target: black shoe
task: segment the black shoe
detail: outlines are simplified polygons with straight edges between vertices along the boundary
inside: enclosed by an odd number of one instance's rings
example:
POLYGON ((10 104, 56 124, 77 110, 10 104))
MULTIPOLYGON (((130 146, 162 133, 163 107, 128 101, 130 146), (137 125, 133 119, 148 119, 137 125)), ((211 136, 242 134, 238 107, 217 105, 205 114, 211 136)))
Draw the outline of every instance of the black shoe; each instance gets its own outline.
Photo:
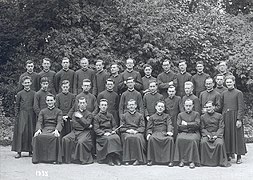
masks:
POLYGON ((184 162, 180 162, 179 165, 179 167, 184 167, 184 162))
POLYGON ((129 164, 129 162, 125 162, 124 165, 128 166, 129 164))
POLYGON ((119 159, 115 159, 115 163, 117 166, 121 166, 121 163, 119 159))
POLYGON ((16 156, 15 157, 16 159, 21 158, 21 152, 18 152, 16 156))
POLYGON ((147 166, 152 166, 152 161, 148 161, 147 164, 147 166))
POLYGON ((173 167, 174 166, 173 162, 171 162, 167 165, 170 167, 173 167))
POLYGON ((195 165, 192 161, 189 166, 189 168, 194 169, 195 167, 195 165))
POLYGON ((136 160, 133 164, 133 166, 136 166, 140 164, 138 160, 136 160))
POLYGON ((241 158, 237 158, 236 163, 237 164, 242 164, 242 159, 241 158))
POLYGON ((112 160, 113 159, 109 159, 108 164, 110 166, 114 166, 115 165, 112 160))
POLYGON ((31 157, 32 157, 33 153, 31 152, 30 151, 28 156, 31 157))

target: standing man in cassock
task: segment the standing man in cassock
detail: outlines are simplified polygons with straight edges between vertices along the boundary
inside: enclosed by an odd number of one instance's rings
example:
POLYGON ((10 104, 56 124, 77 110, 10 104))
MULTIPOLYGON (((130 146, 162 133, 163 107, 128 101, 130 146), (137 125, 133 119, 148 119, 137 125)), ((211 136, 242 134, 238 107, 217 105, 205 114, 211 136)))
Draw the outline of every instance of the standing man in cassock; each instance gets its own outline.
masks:
POLYGON ((121 89, 120 90, 122 93, 126 91, 128 88, 127 84, 127 80, 130 76, 131 77, 133 78, 135 82, 135 86, 134 87, 137 91, 141 92, 142 88, 143 90, 143 86, 142 79, 140 73, 134 70, 134 67, 135 63, 133 59, 130 58, 126 60, 126 69, 125 71, 121 73, 121 76, 120 85, 119 85, 121 89))
POLYGON ((162 163, 162 164, 166 163, 169 167, 173 167, 174 144, 173 135, 173 130, 171 118, 168 114, 164 113, 165 107, 165 102, 163 101, 158 101, 156 104, 155 109, 156 107, 156 113, 151 116, 148 122, 147 127, 147 139, 148 143, 147 150, 147 158, 148 162, 147 165, 150 166, 154 163, 162 163))
POLYGON ((61 135, 62 137, 66 135, 71 132, 71 126, 70 119, 67 115, 70 110, 74 105, 75 101, 75 95, 69 92, 70 84, 71 83, 67 80, 63 80, 62 82, 61 89, 62 89, 61 93, 57 94, 56 97, 56 107, 63 111, 63 128, 61 132, 61 135))
POLYGON ((116 92, 119 96, 121 95, 120 88, 121 90, 120 85, 121 75, 119 73, 119 69, 118 64, 114 62, 114 63, 111 64, 110 68, 111 72, 110 79, 111 79, 114 81, 114 85, 113 89, 115 93, 116 92))
POLYGON ((61 66, 62 64, 62 69, 58 72, 56 73, 55 78, 55 84, 56 92, 59 93, 61 92, 61 89, 62 81, 67 80, 70 82, 70 86, 69 91, 70 93, 74 93, 73 89, 74 87, 74 78, 75 72, 71 69, 69 69, 70 65, 70 61, 69 58, 65 57, 62 60, 61 66))
POLYGON ((226 90, 228 89, 224 86, 225 80, 224 76, 220 74, 217 74, 215 78, 216 83, 216 87, 215 89, 218 93, 222 94, 221 93, 226 90))
POLYGON ((186 100, 187 99, 191 99, 193 101, 194 105, 193 110, 199 113, 200 114, 201 114, 201 110, 200 101, 198 97, 193 94, 194 87, 192 82, 189 81, 185 82, 185 91, 186 95, 184 97, 183 95, 182 102, 183 106, 186 100))
POLYGON ((49 82, 48 88, 48 92, 52 93, 52 94, 56 95, 55 84, 54 86, 55 82, 55 73, 56 75, 55 71, 50 70, 51 64, 51 60, 48 58, 44 58, 42 61, 42 68, 43 68, 41 72, 39 73, 40 79, 44 77, 47 77, 49 82))
POLYGON ((221 104, 220 99, 221 98, 220 94, 216 91, 215 91, 213 87, 214 87, 214 83, 212 78, 210 77, 208 77, 205 81, 206 90, 201 92, 199 97, 200 103, 202 114, 204 114, 206 110, 205 108, 205 104, 209 101, 211 100, 214 104, 215 106, 215 110, 216 112, 220 112, 221 108, 221 104))
POLYGON ((217 69, 218 69, 217 75, 218 74, 225 76, 224 77, 225 80, 227 76, 233 75, 228 69, 226 61, 220 61, 220 62, 217 69))
POLYGON ((150 83, 156 81, 156 78, 152 76, 152 66, 149 64, 145 64, 143 68, 144 68, 144 72, 145 76, 143 78, 142 76, 143 88, 142 94, 145 95, 148 91, 149 93, 149 87, 150 83))
POLYGON ((17 90, 17 93, 23 89, 22 80, 22 79, 24 76, 28 76, 32 78, 31 79, 32 83, 30 88, 36 92, 40 89, 40 78, 38 74, 34 72, 34 62, 31 60, 27 60, 26 63, 26 72, 24 73, 20 76, 17 90))
POLYGON ((46 162, 61 163, 62 161, 62 157, 60 132, 62 129, 62 111, 59 109, 55 107, 55 96, 49 93, 46 97, 46 102, 48 106, 40 111, 38 121, 36 127, 36 131, 34 135, 34 137, 32 141, 33 151, 32 162, 35 163, 46 162))
POLYGON ((95 64, 96 68, 95 80, 94 81, 95 83, 93 88, 93 92, 92 94, 96 96, 100 93, 106 89, 105 83, 106 85, 106 81, 109 77, 109 75, 104 69, 104 62, 101 60, 97 60, 95 64))
POLYGON ((205 105, 206 109, 206 113, 205 114, 201 116, 201 131, 202 136, 200 144, 201 164, 207 166, 221 166, 226 167, 231 165, 228 163, 225 146, 223 138, 224 130, 224 123, 222 115, 216 112, 215 111, 215 106, 212 101, 208 101, 205 105))
POLYGON ((100 108, 100 112, 95 116, 94 123, 94 130, 96 133, 97 137, 96 142, 97 158, 98 162, 103 162, 107 161, 107 163, 111 166, 117 165, 121 165, 120 161, 120 157, 122 150, 121 142, 120 137, 116 133, 115 129, 116 130, 117 126, 113 116, 111 113, 107 112, 108 104, 106 99, 100 99, 99 108, 100 108))
POLYGON ((179 64, 178 65, 180 71, 177 75, 177 86, 176 95, 181 97, 182 98, 185 94, 184 85, 186 81, 190 81, 192 77, 192 75, 190 73, 186 72, 187 66, 186 61, 184 60, 180 60, 179 64))
POLYGON ((171 71, 171 65, 169 60, 165 60, 162 64, 162 68, 164 69, 164 72, 160 73, 157 77, 158 88, 160 93, 165 97, 163 98, 167 98, 168 94, 167 93, 168 87, 172 85, 176 87, 177 87, 177 82, 176 75, 175 73, 171 71))
POLYGON ((119 97, 117 93, 113 91, 114 86, 114 82, 113 80, 109 78, 106 82, 106 90, 105 90, 99 94, 97 98, 97 102, 99 103, 101 99, 106 99, 107 101, 107 111, 112 114, 115 120, 117 125, 119 126, 120 123, 118 111, 119 103, 119 97))
POLYGON ((75 72, 74 81, 74 94, 78 95, 78 94, 82 92, 82 87, 84 78, 85 79, 89 79, 91 83, 90 93, 92 93, 93 88, 95 84, 95 71, 89 68, 89 60, 87 58, 83 57, 80 61, 80 63, 81 69, 80 69, 75 72))
POLYGON ((49 94, 48 89, 49 82, 47 77, 42 77, 40 81, 41 85, 41 89, 37 92, 35 93, 34 100, 33 109, 34 107, 34 113, 35 111, 37 118, 39 115, 40 111, 48 106, 46 102, 46 96, 49 94))
POLYGON ((80 163, 83 165, 85 164, 89 164, 93 163, 93 158, 91 153, 93 146, 91 131, 93 115, 86 109, 87 105, 86 99, 84 97, 80 97, 78 100, 78 107, 77 111, 75 111, 72 117, 72 125, 73 125, 71 133, 68 134, 62 138, 62 146, 64 158, 64 163, 69 163, 73 162, 80 163))
POLYGON ((198 98, 200 94, 200 93, 206 89, 205 86, 205 80, 211 75, 209 75, 205 73, 204 72, 204 63, 202 61, 198 61, 196 64, 196 68, 197 72, 195 75, 193 75, 191 80, 194 86, 194 92, 193 92, 198 98))
POLYGON ((227 76, 225 82, 228 89, 221 94, 221 104, 223 117, 225 125, 224 136, 224 140, 225 142, 228 159, 229 160, 231 159, 232 154, 237 154, 237 158, 236 162, 237 164, 241 164, 242 162, 241 155, 245 155, 247 151, 246 148, 244 137, 244 128, 243 124, 244 108, 245 108, 243 94, 241 91, 235 88, 235 77, 233 76, 227 76))
POLYGON ((134 99, 136 101, 137 105, 137 111, 142 114, 144 114, 143 102, 142 98, 141 93, 136 90, 135 89, 135 82, 133 77, 128 77, 126 81, 126 84, 128 88, 127 91, 124 92, 121 97, 119 107, 119 115, 121 115, 127 112, 128 110, 127 106, 128 102, 130 99, 134 99))
POLYGON ((198 112, 192 110, 194 105, 192 100, 191 99, 187 99, 184 104, 185 112, 183 112, 179 113, 177 120, 178 130, 178 134, 176 139, 175 148, 174 160, 175 162, 179 162, 179 167, 183 167, 185 163, 189 163, 189 168, 194 169, 196 164, 200 164, 199 143, 200 139, 200 135, 199 131, 200 125, 200 116, 198 112))
POLYGON ((163 100, 163 96, 159 93, 157 92, 158 86, 157 87, 157 83, 154 79, 154 81, 151 81, 149 85, 149 91, 145 94, 143 98, 144 108, 144 115, 147 121, 149 121, 150 116, 156 113, 156 109, 155 108, 156 104, 159 100, 163 100))
POLYGON ((176 140, 176 137, 178 133, 177 121, 177 117, 179 113, 184 111, 182 103, 181 98, 180 96, 176 96, 176 88, 174 86, 170 86, 168 89, 168 96, 165 100, 165 108, 166 108, 165 112, 170 115, 172 123, 173 129, 174 130, 173 133, 174 140, 176 140))
POLYGON ((29 156, 32 156, 32 138, 34 133, 36 122, 36 117, 33 108, 34 99, 35 91, 31 90, 30 87, 32 83, 31 79, 32 78, 28 76, 24 76, 22 79, 22 84, 24 87, 24 89, 18 92, 16 99, 16 117, 17 117, 15 122, 13 138, 12 147, 12 151, 16 151, 17 153, 18 154, 14 157, 16 158, 20 158, 21 156, 21 152, 29 152, 29 156))
POLYGON ((125 165, 129 165, 131 162, 135 166, 141 164, 145 164, 146 162, 146 155, 145 157, 146 146, 144 136, 145 125, 144 122, 144 118, 142 114, 136 111, 137 106, 136 101, 137 100, 131 99, 130 99, 127 104, 128 112, 124 113, 121 117, 121 123, 122 127, 120 128, 122 144, 123 144, 123 162, 125 162, 125 165))

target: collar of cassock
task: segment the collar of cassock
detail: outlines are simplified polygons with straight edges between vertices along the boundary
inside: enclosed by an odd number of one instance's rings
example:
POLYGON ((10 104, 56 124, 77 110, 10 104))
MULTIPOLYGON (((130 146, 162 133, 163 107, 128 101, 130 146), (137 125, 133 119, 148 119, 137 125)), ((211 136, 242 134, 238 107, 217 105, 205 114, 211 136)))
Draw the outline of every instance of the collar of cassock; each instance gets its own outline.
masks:
POLYGON ((212 89, 207 90, 209 89, 205 90, 209 93, 213 91, 213 87, 212 89))
POLYGON ((49 69, 47 70, 43 69, 43 72, 47 73, 51 70, 49 69))
POLYGON ((160 116, 163 115, 163 112, 156 112, 156 114, 160 116))
POLYGON ((70 92, 61 92, 65 95, 66 95, 70 92))
POLYGON ((25 88, 23 89, 27 92, 31 90, 31 88, 25 89, 25 88))
POLYGON ((133 92, 134 90, 134 88, 130 89, 128 87, 128 91, 133 92))
POLYGON ((51 106, 53 107, 48 107, 49 110, 51 110, 55 108, 55 106, 51 106))
POLYGON ((187 97, 189 97, 194 93, 190 93, 189 95, 186 94, 187 97))
POLYGON ((33 72, 34 71, 31 72, 27 71, 27 73, 31 75, 33 72))
POLYGON ((213 115, 215 111, 214 110, 211 112, 206 112, 210 115, 213 115))
POLYGON ((107 91, 111 93, 112 91, 113 93, 113 89, 107 89, 107 91))
POLYGON ((133 69, 126 69, 126 71, 130 73, 133 72, 133 69))
POLYGON ((83 91, 84 94, 89 94, 89 91, 83 91))
POLYGON ((229 91, 231 91, 235 89, 236 88, 228 88, 229 91))
POLYGON ((111 77, 115 77, 114 78, 118 76, 120 74, 116 73, 111 75, 113 76, 111 77))
POLYGON ((167 96, 171 99, 172 99, 176 96, 167 96))
POLYGON ((221 89, 225 86, 222 85, 220 86, 215 86, 219 89, 221 89))
POLYGON ((154 95, 158 92, 156 91, 150 93, 153 95, 154 95))
POLYGON ((201 75, 205 72, 201 71, 203 72, 197 72, 198 75, 201 75))
POLYGON ((101 111, 100 109, 100 114, 106 115, 107 113, 107 111, 101 111))
POLYGON ((97 71, 97 74, 99 74, 103 72, 103 69, 99 71, 97 71))
POLYGON ((167 74, 168 74, 172 71, 170 70, 166 71, 163 72, 167 74))
POLYGON ((70 68, 66 69, 63 68, 63 70, 67 72, 69 69, 70 68))
POLYGON ((187 72, 185 71, 179 73, 184 74, 187 72))
POLYGON ((149 79, 150 77, 151 79, 151 75, 145 75, 145 77, 149 79))
POLYGON ((82 72, 83 70, 84 72, 88 70, 88 68, 82 68, 82 72))
POLYGON ((193 111, 191 110, 192 111, 187 112, 189 111, 184 111, 188 114, 189 114, 193 111))
POLYGON ((128 112, 133 115, 134 114, 136 113, 136 110, 132 112, 129 110, 128 112))

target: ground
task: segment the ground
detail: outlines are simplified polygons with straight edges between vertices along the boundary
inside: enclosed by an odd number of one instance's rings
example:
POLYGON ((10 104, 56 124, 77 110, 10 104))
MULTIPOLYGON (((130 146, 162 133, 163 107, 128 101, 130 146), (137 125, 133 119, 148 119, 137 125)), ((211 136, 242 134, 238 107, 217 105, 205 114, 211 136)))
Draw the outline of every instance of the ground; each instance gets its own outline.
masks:
MULTIPOLYGON (((248 143, 247 148, 248 152, 246 156, 243 156, 243 163, 239 165, 235 164, 235 160, 231 160, 232 166, 227 168, 223 167, 197 167, 194 169, 190 169, 186 166, 182 168, 176 166, 174 167, 161 166, 155 165, 151 167, 144 165, 135 167, 131 166, 118 166, 112 167, 105 164, 99 164, 95 163, 90 165, 66 164, 57 165, 49 164, 31 164, 31 157, 25 157, 18 159, 14 159, 15 153, 10 151, 11 147, 9 146, 5 147, 1 145, 0 150, 0 180, 21 180, 28 179, 26 180, 35 179, 49 179, 56 180, 60 179, 77 180, 140 180, 144 179, 149 180, 165 179, 178 180, 184 180, 188 179, 193 180, 243 180, 251 180, 253 176, 253 143, 248 143)), ((28 155, 25 152, 24 155, 28 155)))

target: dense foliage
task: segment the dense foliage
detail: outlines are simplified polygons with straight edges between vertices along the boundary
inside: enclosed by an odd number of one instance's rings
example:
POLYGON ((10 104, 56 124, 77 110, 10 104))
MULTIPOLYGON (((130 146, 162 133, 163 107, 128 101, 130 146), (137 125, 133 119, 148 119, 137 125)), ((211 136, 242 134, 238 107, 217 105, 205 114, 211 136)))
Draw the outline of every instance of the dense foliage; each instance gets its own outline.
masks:
POLYGON ((167 58, 174 63, 173 69, 177 71, 176 65, 180 59, 187 59, 188 72, 195 73, 195 61, 201 60, 205 62, 206 71, 212 75, 216 70, 216 66, 220 60, 228 61, 230 69, 237 78, 238 88, 245 92, 252 88, 253 70, 253 26, 252 1, 248 0, 95 0, 9 0, 0 2, 0 25, 1 29, 0 34, 0 83, 0 96, 4 97, 3 102, 8 113, 13 115, 13 99, 15 92, 15 88, 19 75, 24 72, 24 62, 29 59, 36 61, 36 72, 40 69, 40 60, 45 57, 51 58, 54 62, 52 68, 57 71, 60 67, 61 57, 68 56, 71 60, 73 70, 78 68, 78 60, 85 55, 92 62, 98 58, 105 60, 107 65, 112 61, 118 61, 123 67, 125 58, 132 57, 138 62, 136 68, 141 70, 143 64, 147 62, 153 64, 155 77, 161 70, 161 61, 167 58))

